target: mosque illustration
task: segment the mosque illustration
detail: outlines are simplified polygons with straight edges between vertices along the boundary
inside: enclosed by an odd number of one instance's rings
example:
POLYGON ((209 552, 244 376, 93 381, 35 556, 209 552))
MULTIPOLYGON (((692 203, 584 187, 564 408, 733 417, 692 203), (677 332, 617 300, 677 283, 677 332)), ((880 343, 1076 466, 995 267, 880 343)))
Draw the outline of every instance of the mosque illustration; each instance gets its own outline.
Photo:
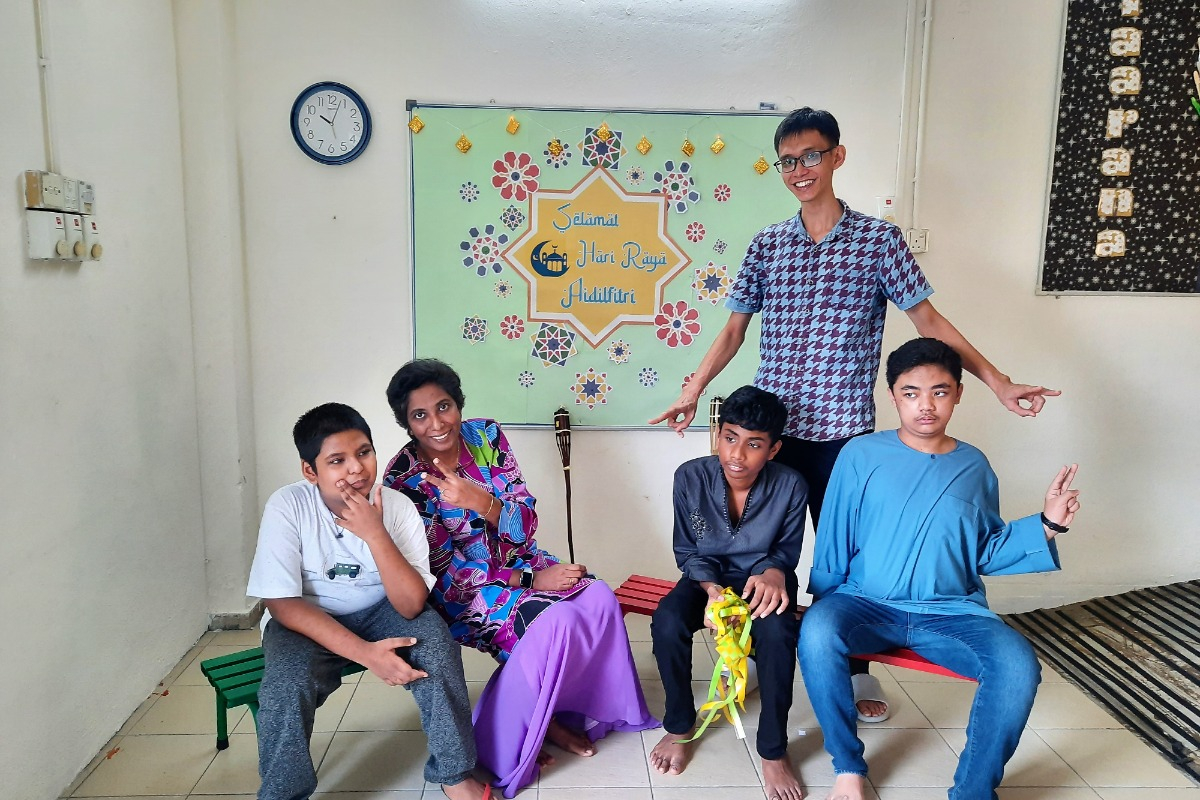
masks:
POLYGON ((552 243, 548 240, 539 243, 533 248, 530 254, 531 266, 537 274, 546 277, 558 277, 564 275, 569 270, 569 264, 566 255, 558 252, 556 244, 552 246, 552 251, 547 254, 543 254, 544 247, 552 243))

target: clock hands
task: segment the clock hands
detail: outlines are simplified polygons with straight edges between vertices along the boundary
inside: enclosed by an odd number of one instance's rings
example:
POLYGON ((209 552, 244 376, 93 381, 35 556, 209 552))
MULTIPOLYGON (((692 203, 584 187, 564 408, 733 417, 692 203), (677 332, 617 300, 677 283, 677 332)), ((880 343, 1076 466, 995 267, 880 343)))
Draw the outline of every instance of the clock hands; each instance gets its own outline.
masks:
POLYGON ((333 118, 327 118, 322 114, 318 116, 324 121, 331 126, 331 129, 335 138, 336 138, 336 131, 334 128, 334 123, 342 105, 340 102, 334 109, 333 118))
POLYGON ((336 140, 337 137, 334 122, 344 102, 339 102, 337 106, 335 107, 332 119, 328 120, 331 127, 332 134, 336 140))

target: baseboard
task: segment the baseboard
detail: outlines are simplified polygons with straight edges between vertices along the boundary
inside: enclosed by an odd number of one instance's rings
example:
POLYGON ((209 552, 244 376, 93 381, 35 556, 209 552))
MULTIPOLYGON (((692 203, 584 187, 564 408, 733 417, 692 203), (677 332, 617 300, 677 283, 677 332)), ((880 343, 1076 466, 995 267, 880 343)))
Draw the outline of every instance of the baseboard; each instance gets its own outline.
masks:
POLYGON ((253 606, 244 612, 214 614, 210 619, 209 630, 246 630, 256 628, 260 622, 264 609, 262 601, 258 599, 253 606))

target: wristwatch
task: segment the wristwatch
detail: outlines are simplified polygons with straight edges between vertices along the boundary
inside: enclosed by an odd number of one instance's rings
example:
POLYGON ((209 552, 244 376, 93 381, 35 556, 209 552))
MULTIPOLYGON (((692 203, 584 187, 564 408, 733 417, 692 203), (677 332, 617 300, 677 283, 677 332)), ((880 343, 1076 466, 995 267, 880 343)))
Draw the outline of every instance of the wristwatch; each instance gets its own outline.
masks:
POLYGON ((534 586, 534 571, 526 569, 521 571, 520 584, 522 588, 532 590, 534 586))

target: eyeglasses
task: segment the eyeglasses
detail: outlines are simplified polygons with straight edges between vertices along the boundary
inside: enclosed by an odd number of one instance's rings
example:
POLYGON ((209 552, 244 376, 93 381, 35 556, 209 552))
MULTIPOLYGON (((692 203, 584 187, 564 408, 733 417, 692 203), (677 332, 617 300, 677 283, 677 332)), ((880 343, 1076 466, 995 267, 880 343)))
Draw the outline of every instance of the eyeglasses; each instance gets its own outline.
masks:
POLYGON ((799 157, 786 156, 782 158, 774 163, 775 168, 781 173, 791 173, 796 169, 797 165, 801 165, 807 168, 812 168, 820 164, 823 158, 823 154, 827 153, 836 148, 836 146, 822 150, 806 152, 799 157))

